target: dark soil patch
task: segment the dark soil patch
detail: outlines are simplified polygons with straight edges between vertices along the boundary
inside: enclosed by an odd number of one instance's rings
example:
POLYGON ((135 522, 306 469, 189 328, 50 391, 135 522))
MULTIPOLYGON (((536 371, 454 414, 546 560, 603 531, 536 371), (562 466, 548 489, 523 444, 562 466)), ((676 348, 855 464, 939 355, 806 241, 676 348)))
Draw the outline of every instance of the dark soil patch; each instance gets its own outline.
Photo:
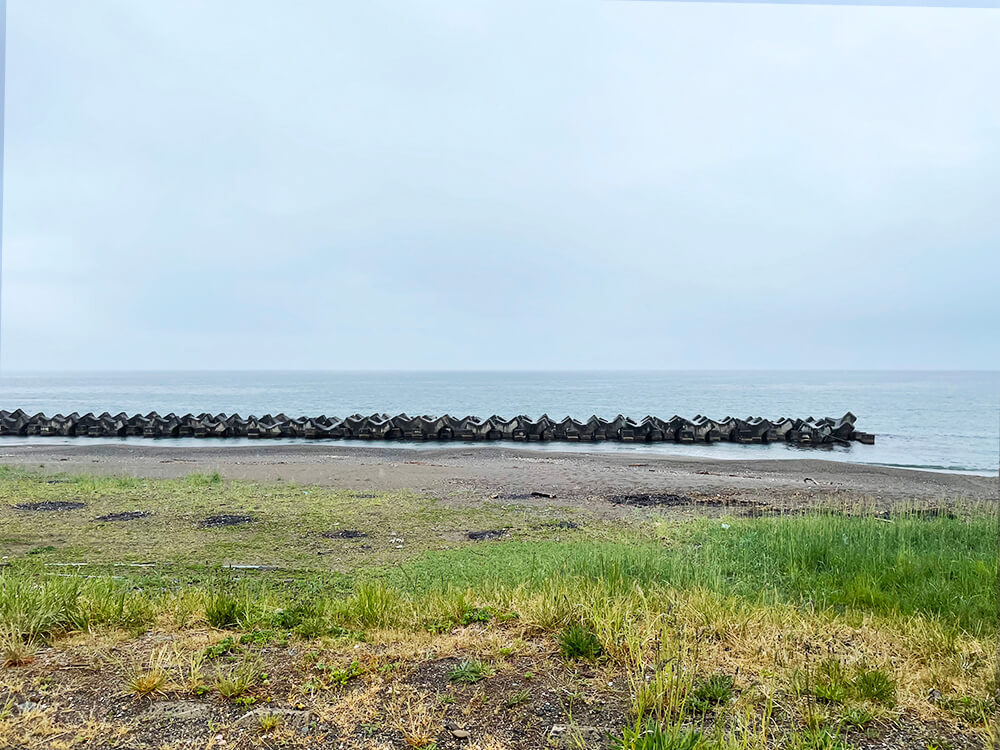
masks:
POLYGON ((616 495, 608 497, 608 501, 614 504, 641 507, 668 506, 669 507, 693 505, 698 501, 686 496, 673 494, 630 494, 626 495, 616 495))
POLYGON ((151 515, 148 511, 126 511, 107 514, 96 518, 93 520, 100 522, 130 521, 145 518, 151 515))
POLYGON ((341 530, 321 533, 321 537, 332 539, 354 539, 365 538, 369 536, 367 533, 358 530, 346 529, 341 530))
POLYGON ((572 521, 564 520, 553 520, 542 523, 537 528, 548 529, 553 529, 570 530, 579 529, 580 525, 572 521))
POLYGON ((507 533, 507 529, 494 529, 492 530, 470 531, 466 534, 468 539, 475 541, 495 540, 504 537, 507 533))
POLYGON ((555 499, 557 495, 539 491, 532 491, 527 493, 515 493, 497 494, 493 496, 493 499, 512 500, 525 500, 535 498, 555 499))
POLYGON ((56 511, 75 510, 86 507, 86 503, 75 501, 40 501, 42 502, 24 503, 12 506, 18 510, 36 512, 49 511, 56 511))
POLYGON ((208 517, 202 520, 199 525, 204 528, 211 528, 231 526, 254 522, 254 518, 248 515, 230 514, 222 514, 208 517))

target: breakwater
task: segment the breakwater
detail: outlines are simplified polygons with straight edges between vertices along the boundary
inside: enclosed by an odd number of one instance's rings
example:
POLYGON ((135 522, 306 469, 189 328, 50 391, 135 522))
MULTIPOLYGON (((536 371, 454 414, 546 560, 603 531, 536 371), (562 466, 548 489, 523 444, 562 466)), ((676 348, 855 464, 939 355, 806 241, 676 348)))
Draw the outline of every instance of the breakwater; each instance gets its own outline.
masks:
POLYGON ((637 421, 620 415, 610 420, 595 416, 582 421, 569 417, 557 421, 544 414, 536 420, 524 415, 508 419, 496 416, 486 417, 419 416, 376 414, 366 416, 357 414, 341 418, 324 416, 294 418, 281 414, 258 417, 220 414, 114 414, 29 415, 19 409, 12 411, 0 410, 0 436, 192 438, 419 440, 542 441, 707 442, 757 443, 788 442, 804 445, 820 445, 855 441, 873 445, 875 435, 855 430, 856 417, 850 412, 839 418, 769 419, 758 417, 713 419, 699 414, 691 420, 677 416, 665 419, 649 415, 637 421))

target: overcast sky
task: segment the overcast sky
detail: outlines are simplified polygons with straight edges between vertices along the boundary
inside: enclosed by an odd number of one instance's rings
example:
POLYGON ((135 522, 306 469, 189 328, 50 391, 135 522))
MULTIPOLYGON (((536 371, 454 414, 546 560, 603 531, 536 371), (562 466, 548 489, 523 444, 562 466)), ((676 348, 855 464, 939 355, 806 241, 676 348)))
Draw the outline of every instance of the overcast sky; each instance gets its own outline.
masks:
POLYGON ((9 0, 1 365, 4 369, 459 368, 1000 368, 1000 95, 1000 10, 802 7, 593 1, 283 2, 248 0, 9 0))

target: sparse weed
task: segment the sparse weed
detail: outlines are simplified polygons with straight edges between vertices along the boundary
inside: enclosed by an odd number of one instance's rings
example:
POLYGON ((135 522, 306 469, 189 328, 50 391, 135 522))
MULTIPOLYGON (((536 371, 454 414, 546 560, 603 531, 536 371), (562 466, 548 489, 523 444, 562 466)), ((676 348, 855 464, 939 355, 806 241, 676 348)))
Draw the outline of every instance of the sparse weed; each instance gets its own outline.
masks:
POLYGON ((258 716, 258 727, 261 733, 269 733, 278 729, 281 725, 282 721, 280 715, 271 713, 263 713, 258 716))
POLYGON ((488 623, 492 615, 490 608, 472 607, 466 607, 462 614, 459 622, 463 625, 469 625, 475 623, 488 623))
POLYGON ((531 700, 531 692, 527 689, 519 689, 508 696, 504 704, 509 708, 514 708, 524 704, 531 700))
POLYGON ((319 662, 315 665, 315 669, 322 673, 322 682, 326 685, 343 687, 352 680, 364 674, 364 668, 363 670, 356 659, 346 666, 341 666, 327 665, 323 662, 319 662))
POLYGON ((451 682, 470 683, 475 683, 489 676, 493 673, 493 668, 481 661, 477 660, 464 660, 457 665, 449 674, 449 679, 451 682))
POLYGON ((179 679, 180 687, 192 694, 200 695, 207 691, 204 681, 204 675, 203 668, 206 654, 197 652, 189 654, 185 657, 180 650, 175 648, 174 661, 178 663, 181 675, 179 679))
POLYGON ((561 652, 566 659, 578 659, 593 660, 599 657, 603 652, 602 645, 596 634, 592 629, 578 625, 571 625, 562 630, 557 637, 561 652))
POLYGON ((842 726, 856 728, 861 728, 873 721, 875 717, 873 713, 864 707, 855 706, 847 709, 842 713, 839 719, 839 725, 842 726))
POLYGON ((786 746, 787 750, 852 750, 851 746, 840 738, 837 732, 824 728, 814 728, 801 731, 793 732, 789 735, 786 746))
POLYGON ((4 667, 16 667, 28 665, 34 661, 37 650, 35 643, 29 638, 25 639, 11 628, 0 632, 0 658, 4 667))
POLYGON ((615 741, 616 750, 707 750, 712 746, 701 732, 688 729, 683 729, 678 726, 663 726, 656 721, 625 728, 621 737, 615 741))
POLYGON ((859 699, 882 704, 890 707, 896 704, 896 684, 883 670, 859 668, 856 673, 851 684, 853 694, 859 699))
POLYGON ((140 697, 148 697, 164 693, 170 678, 169 663, 165 650, 152 652, 145 663, 134 663, 127 669, 126 680, 127 692, 140 697))
POLYGON ((875 702, 888 706, 895 706, 896 690, 894 681, 882 670, 856 667, 852 677, 838 659, 828 658, 811 670, 799 671, 792 676, 793 691, 800 695, 807 695, 827 703, 842 703, 850 699, 875 702))
POLYGON ((950 694, 942 697, 938 703, 940 708, 971 725, 988 725, 990 717, 997 716, 997 705, 995 700, 989 697, 962 696, 950 694))
POLYGON ((254 661, 246 660, 218 674, 215 681, 215 687, 221 696, 231 700, 244 694, 257 683, 261 675, 258 664, 254 661))
POLYGON ((731 676, 723 674, 714 674, 707 679, 695 685, 691 692, 690 703, 692 710, 704 713, 713 708, 727 704, 732 699, 734 682, 731 676))
POLYGON ((217 659, 225 655, 233 653, 237 650, 237 645, 232 636, 228 636, 220 641, 205 648, 203 653, 205 657, 211 660, 217 659))

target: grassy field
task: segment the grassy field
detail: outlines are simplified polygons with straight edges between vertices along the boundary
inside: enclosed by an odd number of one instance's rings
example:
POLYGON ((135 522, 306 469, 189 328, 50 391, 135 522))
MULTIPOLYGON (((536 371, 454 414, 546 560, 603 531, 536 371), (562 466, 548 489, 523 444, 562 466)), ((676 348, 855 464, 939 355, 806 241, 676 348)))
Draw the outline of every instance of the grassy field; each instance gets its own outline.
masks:
POLYGON ((894 746, 939 750, 988 746, 995 701, 998 536, 995 516, 981 506, 934 514, 925 508, 879 518, 860 505, 810 515, 670 521, 648 508, 613 522, 564 508, 521 507, 515 500, 462 508, 407 492, 374 496, 315 487, 231 482, 203 474, 180 480, 41 476, 0 467, 0 658, 0 747, 290 747, 535 748, 553 745, 672 750, 778 748, 817 750, 894 746))

